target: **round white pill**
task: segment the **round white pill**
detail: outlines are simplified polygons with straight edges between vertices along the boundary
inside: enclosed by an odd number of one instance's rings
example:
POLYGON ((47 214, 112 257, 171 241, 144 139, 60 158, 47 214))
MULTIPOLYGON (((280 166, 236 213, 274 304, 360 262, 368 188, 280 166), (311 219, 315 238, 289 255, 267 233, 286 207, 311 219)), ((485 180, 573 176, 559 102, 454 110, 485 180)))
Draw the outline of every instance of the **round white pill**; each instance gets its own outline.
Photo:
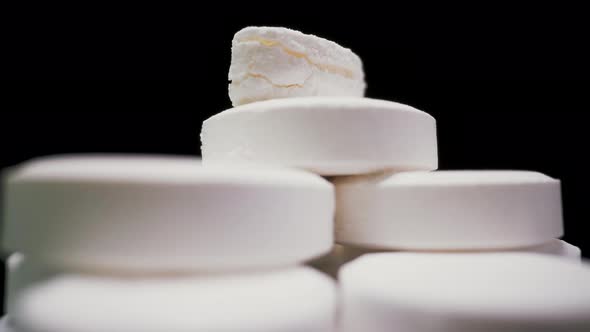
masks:
POLYGON ((309 96, 344 96, 363 97, 365 88, 364 74, 360 58, 349 49, 325 39, 286 28, 274 27, 247 27, 236 33, 232 42, 232 53, 229 74, 229 94, 234 106, 268 99, 309 96))
POLYGON ((574 331, 578 332, 590 330, 590 270, 589 266, 550 256, 518 253, 486 254, 381 253, 365 255, 344 266, 339 274, 343 305, 341 328, 346 332, 370 331, 375 332, 386 331, 413 332, 455 332, 459 331, 482 332, 496 331, 509 332, 539 331, 547 332, 574 331))
POLYGON ((361 177, 347 177, 334 180, 337 200, 336 223, 336 239, 337 243, 373 248, 423 250, 470 250, 507 249, 539 245, 561 236, 563 232, 560 187, 560 182, 540 173, 520 171, 441 171, 437 172, 411 172, 361 177))
POLYGON ((291 265, 327 253, 333 242, 334 193, 332 185, 319 176, 299 170, 220 166, 202 167, 199 160, 188 158, 121 157, 56 157, 29 161, 10 172, 5 187, 4 247, 8 249, 63 265, 92 269, 161 270, 230 270, 291 265))
POLYGON ((437 168, 437 148, 435 119, 428 114, 406 105, 388 101, 360 98, 310 97, 272 100, 240 106, 215 115, 204 122, 201 134, 203 163, 208 164, 219 162, 255 162, 302 168, 324 175, 363 174, 387 169, 400 170, 432 170, 437 168))
POLYGON ((61 332, 65 331, 88 332, 126 332, 130 331, 155 332, 219 331, 284 332, 300 331, 321 332, 332 331, 334 320, 335 298, 335 287, 331 280, 310 268, 299 267, 243 274, 220 274, 193 276, 174 276, 146 278, 134 278, 82 275, 62 275, 26 289, 17 300, 12 318, 13 325, 19 330, 30 332, 61 332))

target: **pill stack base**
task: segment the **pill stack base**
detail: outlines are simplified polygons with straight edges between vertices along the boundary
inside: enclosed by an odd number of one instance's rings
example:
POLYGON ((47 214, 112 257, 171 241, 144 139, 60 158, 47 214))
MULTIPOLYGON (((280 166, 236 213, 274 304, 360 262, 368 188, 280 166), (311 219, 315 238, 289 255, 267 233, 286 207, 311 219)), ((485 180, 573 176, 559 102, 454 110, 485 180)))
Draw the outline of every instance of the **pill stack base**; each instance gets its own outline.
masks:
POLYGON ((1 323, 12 332, 178 331, 327 332, 468 332, 574 332, 590 330, 590 266, 581 260, 580 249, 559 239, 563 234, 560 181, 534 171, 438 171, 436 120, 428 114, 409 105, 363 97, 366 85, 361 59, 350 50, 325 39, 285 28, 247 27, 233 36, 229 94, 234 107, 206 119, 201 128, 202 162, 194 158, 130 156, 60 156, 31 160, 8 170, 4 181, 3 246, 7 254, 7 318, 1 323))
POLYGON ((328 331, 333 329, 336 294, 334 282, 327 276, 302 264, 327 252, 333 243, 334 192, 331 184, 317 175, 294 169, 266 167, 202 167, 200 159, 181 158, 114 156, 63 156, 31 160, 9 171, 6 182, 4 246, 14 252, 7 260, 7 324, 17 332, 66 331, 328 331))

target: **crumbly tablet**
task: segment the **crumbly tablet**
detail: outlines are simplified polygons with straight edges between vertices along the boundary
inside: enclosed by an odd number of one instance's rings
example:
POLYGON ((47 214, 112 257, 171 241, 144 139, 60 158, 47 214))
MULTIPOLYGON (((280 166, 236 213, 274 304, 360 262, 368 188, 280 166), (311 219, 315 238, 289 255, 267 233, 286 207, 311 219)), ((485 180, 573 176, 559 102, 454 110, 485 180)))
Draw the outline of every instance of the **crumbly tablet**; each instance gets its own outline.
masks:
POLYGON ((349 49, 325 39, 286 28, 274 27, 247 27, 236 33, 232 42, 232 54, 229 75, 229 95, 234 106, 269 99, 308 96, 344 96, 363 97, 365 88, 364 74, 361 59, 349 49))
POLYGON ((332 331, 334 320, 335 298, 335 287, 331 280, 310 268, 296 267, 290 268, 241 274, 195 275, 156 277, 120 277, 81 275, 63 275, 44 282, 26 290, 16 301, 12 321, 19 330, 30 332, 61 332, 65 331, 88 332, 119 332, 132 331, 155 332, 159 331, 176 332, 248 331, 253 332, 285 332, 300 331, 321 332, 332 331))
POLYGON ((541 173, 521 171, 440 171, 436 172, 410 172, 362 177, 350 177, 335 179, 337 207, 336 218, 336 241, 341 244, 384 249, 429 250, 481 250, 518 248, 539 245, 558 237, 563 234, 560 182, 541 173))
POLYGON ((201 133, 203 163, 208 164, 219 162, 255 162, 302 168, 324 175, 338 175, 361 174, 385 170, 432 170, 438 167, 435 119, 428 114, 406 105, 387 101, 363 98, 310 97, 271 100, 237 107, 215 115, 205 121, 201 133))
POLYGON ((346 332, 370 331, 374 332, 391 331, 393 325, 398 332, 455 332, 459 331, 482 332, 496 331, 509 332, 535 331, 540 332, 578 332, 590 330, 590 266, 550 256, 525 253, 473 254, 384 253, 364 255, 341 268, 339 277, 343 310, 341 314, 341 331, 346 332))
POLYGON ((332 185, 316 175, 299 170, 229 166, 202 167, 199 161, 192 158, 77 156, 38 159, 26 163, 11 172, 5 184, 4 245, 7 249, 75 268, 141 270, 187 270, 214 271, 286 266, 308 260, 328 252, 333 242, 334 193, 332 185))

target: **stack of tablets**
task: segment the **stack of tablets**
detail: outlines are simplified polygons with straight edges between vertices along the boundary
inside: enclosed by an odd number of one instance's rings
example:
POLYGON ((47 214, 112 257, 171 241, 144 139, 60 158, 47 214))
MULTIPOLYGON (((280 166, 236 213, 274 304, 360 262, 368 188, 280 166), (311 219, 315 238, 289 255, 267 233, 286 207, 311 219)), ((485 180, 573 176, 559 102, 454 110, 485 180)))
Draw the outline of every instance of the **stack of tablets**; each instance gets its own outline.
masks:
POLYGON ((80 331, 325 331, 332 329, 335 298, 333 281, 320 273, 298 264, 327 252, 332 244, 334 197, 332 185, 320 177, 303 171, 285 169, 224 167, 204 168, 197 159, 181 158, 79 156, 40 159, 31 161, 10 170, 5 183, 4 247, 15 253, 9 259, 7 308, 9 324, 15 331, 37 332, 80 331))
POLYGON ((4 246, 16 253, 9 261, 9 317, 17 330, 30 332, 77 331, 332 331, 335 306, 334 281, 299 264, 328 253, 336 241, 335 251, 316 262, 335 274, 343 263, 362 256, 340 269, 341 307, 339 327, 344 331, 396 331, 409 332, 454 331, 569 331, 589 329, 590 291, 581 281, 590 276, 590 268, 579 263, 580 250, 558 239, 562 234, 560 182, 536 172, 508 171, 438 171, 435 118, 406 104, 364 98, 365 83, 361 60, 351 51, 325 39, 282 28, 245 28, 234 36, 230 73, 230 98, 235 106, 204 121, 201 134, 203 163, 189 159, 90 157, 43 159, 29 162, 9 172, 6 189, 4 246), (569 261, 538 253, 572 257, 569 261))
POLYGON ((394 102, 364 98, 364 77, 360 59, 349 50, 323 39, 280 28, 246 28, 236 34, 232 55, 230 95, 236 107, 218 114, 205 121, 201 132, 203 161, 207 165, 230 163, 258 163, 305 169, 330 178, 336 186, 337 207, 336 218, 336 241, 342 244, 367 249, 472 251, 477 250, 519 250, 580 256, 576 248, 557 239, 562 233, 560 186, 558 181, 538 173, 519 171, 451 171, 429 172, 437 168, 437 148, 435 120, 429 115, 412 107, 394 102))
POLYGON ((590 287, 581 281, 590 276, 590 267, 580 265, 580 249, 555 238, 562 235, 560 182, 535 172, 497 171, 440 171, 425 173, 413 172, 340 179, 336 181, 337 194, 336 233, 337 241, 363 248, 403 250, 407 252, 372 253, 346 264, 339 272, 343 303, 341 327, 343 331, 390 331, 391 325, 404 332, 467 331, 581 331, 590 329, 590 287))
MULTIPOLYGON (((443 262, 459 257, 449 269, 468 270, 473 260, 489 261, 482 273, 500 273, 505 266, 494 264, 506 260, 508 266, 516 266, 494 291, 501 298, 523 282, 519 272, 531 263, 531 272, 553 264, 557 270, 563 263, 569 275, 547 277, 538 283, 553 297, 561 291, 547 280, 566 283, 570 277, 578 280, 587 268, 577 266, 580 259, 579 249, 558 239, 563 234, 560 182, 540 173, 524 171, 434 171, 437 167, 437 148, 435 120, 427 114, 412 107, 388 101, 361 98, 363 85, 357 82, 361 75, 360 60, 331 43, 283 29, 249 28, 237 34, 233 56, 241 60, 232 64, 230 94, 236 107, 216 115, 204 122, 202 132, 202 153, 206 166, 229 162, 270 164, 304 169, 329 178, 336 187, 335 241, 340 245, 316 264, 334 274, 342 264, 366 252, 391 251, 387 254, 370 254, 340 272, 343 295, 342 329, 346 331, 390 331, 400 320, 399 331, 437 331, 438 324, 446 325, 445 309, 467 325, 453 323, 448 330, 473 332, 471 316, 460 307, 445 307, 439 316, 437 306, 450 305, 434 298, 414 315, 402 322, 393 312, 402 317, 413 309, 414 301, 396 295, 412 278, 410 273, 389 290, 387 280, 365 292, 365 287, 382 273, 388 276, 389 267, 406 254, 393 251, 415 251, 406 264, 425 264, 430 278, 436 278, 435 267, 446 268, 443 262), (549 255, 571 258, 558 264, 549 255), (317 75, 317 68, 326 70, 330 75, 317 75), (369 268, 361 264, 363 259, 372 261, 369 268)), ((494 312, 490 309, 489 316, 499 315, 484 329, 523 331, 517 326, 541 326, 547 321, 509 311, 494 312)), ((566 308, 574 309, 576 298, 568 299, 566 295, 583 286, 570 285, 560 298, 565 303, 550 320, 581 322, 573 309, 571 320, 566 318, 566 308)), ((473 305, 477 306, 489 297, 489 291, 473 289, 473 305)), ((475 275, 473 281, 483 288, 484 280, 475 275)), ((446 285, 442 285, 429 291, 445 292, 446 285)), ((395 266, 405 270, 405 264, 395 266)), ((556 330, 560 324, 550 324, 556 330)))

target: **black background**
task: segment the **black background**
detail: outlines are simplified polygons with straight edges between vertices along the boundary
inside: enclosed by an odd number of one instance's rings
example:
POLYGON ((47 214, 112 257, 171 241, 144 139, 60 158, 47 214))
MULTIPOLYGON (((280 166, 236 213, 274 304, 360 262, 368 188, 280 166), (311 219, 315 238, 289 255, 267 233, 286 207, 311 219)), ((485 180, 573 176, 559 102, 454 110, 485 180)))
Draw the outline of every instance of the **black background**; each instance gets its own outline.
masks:
POLYGON ((163 8, 146 5, 129 8, 98 6, 94 8, 58 7, 32 7, 17 11, 3 10, 0 78, 4 79, 0 93, 0 167, 9 166, 35 156, 77 152, 125 152, 199 155, 199 125, 208 117, 231 106, 226 92, 232 35, 247 24, 285 26, 328 38, 353 49, 363 59, 368 85, 367 96, 410 104, 433 115, 438 126, 440 169, 519 169, 539 171, 562 180, 566 232, 565 239, 590 254, 590 237, 586 223, 589 219, 587 189, 589 185, 587 168, 589 73, 587 45, 588 31, 584 18, 571 11, 535 7, 519 12, 510 8, 498 11, 470 8, 445 8, 455 15, 434 11, 408 13, 398 10, 365 6, 363 11, 321 11, 311 2, 303 13, 291 12, 289 3, 275 3, 274 7, 253 8, 249 11, 238 10, 229 3, 220 3, 227 11, 211 11, 205 8, 163 8))

